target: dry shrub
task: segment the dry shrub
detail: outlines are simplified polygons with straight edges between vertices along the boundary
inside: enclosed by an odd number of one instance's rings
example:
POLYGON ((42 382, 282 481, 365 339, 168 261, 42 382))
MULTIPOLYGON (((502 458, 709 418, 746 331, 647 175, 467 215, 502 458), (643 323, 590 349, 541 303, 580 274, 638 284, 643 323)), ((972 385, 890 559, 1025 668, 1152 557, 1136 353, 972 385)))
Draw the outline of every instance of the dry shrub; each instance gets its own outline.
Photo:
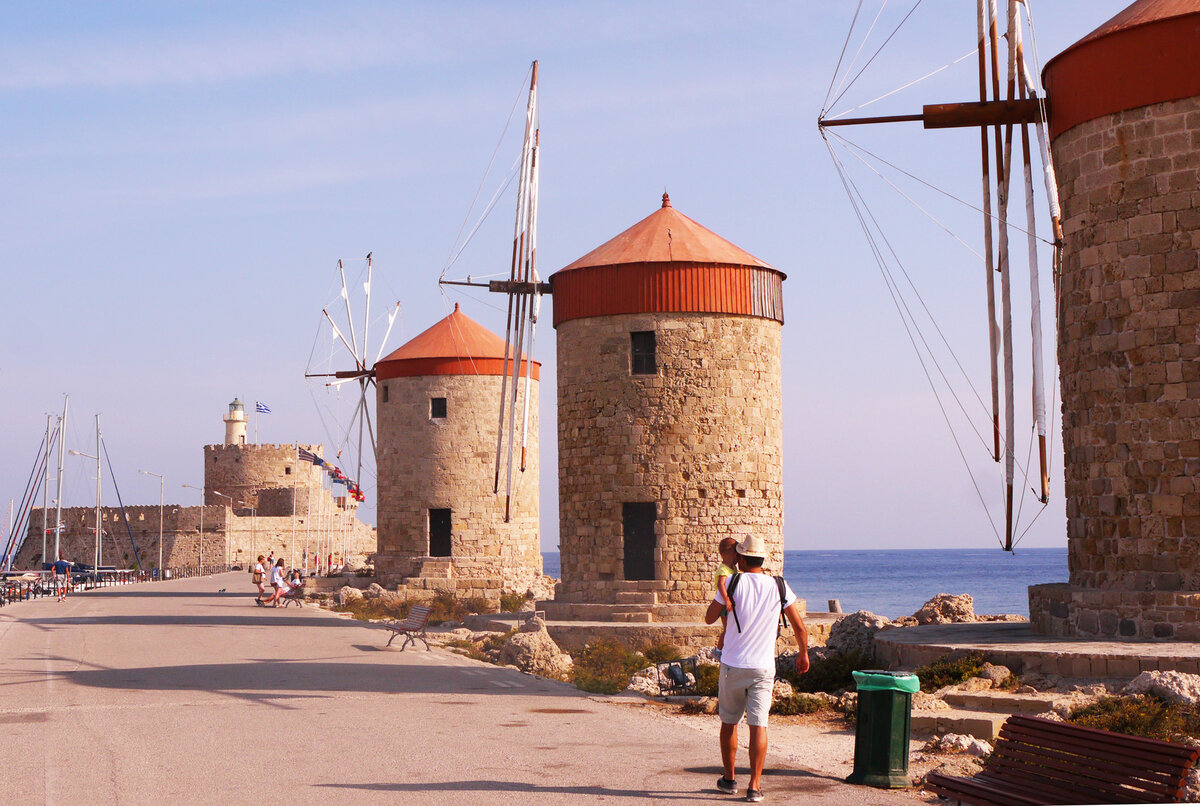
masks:
POLYGON ((467 601, 458 599, 450 594, 440 594, 429 603, 432 608, 429 619, 429 625, 438 625, 448 621, 461 622, 470 612, 467 601))
POLYGON ((915 670, 920 682, 920 689, 928 694, 944 687, 959 684, 977 675, 982 671, 985 660, 982 654, 975 653, 955 658, 949 655, 939 658, 930 664, 915 670))
POLYGON ((520 612, 526 601, 526 597, 519 594, 512 593, 510 594, 506 593, 501 595, 500 600, 500 608, 501 612, 520 612))
POLYGON ((809 670, 803 674, 796 674, 792 665, 787 670, 778 676, 792 684, 793 688, 799 692, 821 692, 830 693, 854 687, 853 671, 877 667, 870 655, 858 652, 844 654, 835 654, 812 663, 809 670))
POLYGON ((822 699, 808 694, 797 693, 787 697, 780 698, 773 703, 770 710, 770 714, 785 715, 811 714, 825 709, 827 705, 822 699))
POLYGON ((335 605, 333 609, 338 612, 350 613, 354 619, 366 621, 382 619, 405 619, 413 603, 406 601, 399 602, 382 598, 371 599, 355 598, 347 601, 345 605, 339 606, 335 605))
POLYGON ((1102 698, 1089 705, 1072 710, 1067 720, 1077 725, 1148 738, 1179 742, 1191 738, 1200 738, 1200 708, 1194 705, 1172 705, 1153 695, 1142 695, 1130 697, 1111 696, 1102 698))
POLYGON ((667 662, 681 659, 683 655, 680 649, 673 645, 663 643, 653 645, 647 649, 642 653, 649 662, 656 663, 667 662))
POLYGON ((573 658, 574 664, 570 679, 579 689, 594 693, 610 694, 622 691, 629 685, 632 675, 649 664, 646 658, 611 639, 601 638, 589 644, 573 658))

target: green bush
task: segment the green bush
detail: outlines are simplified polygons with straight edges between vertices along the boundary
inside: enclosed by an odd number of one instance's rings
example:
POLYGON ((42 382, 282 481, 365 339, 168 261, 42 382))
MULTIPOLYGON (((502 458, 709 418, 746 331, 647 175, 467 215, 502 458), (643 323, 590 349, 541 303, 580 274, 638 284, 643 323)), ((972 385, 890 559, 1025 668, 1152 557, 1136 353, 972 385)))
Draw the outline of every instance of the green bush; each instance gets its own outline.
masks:
POLYGON ((915 673, 919 678, 921 691, 932 692, 947 686, 956 685, 980 673, 985 662, 983 654, 974 653, 958 657, 947 655, 939 658, 929 665, 916 669, 915 673))
POLYGON ((827 658, 815 661, 806 673, 797 675, 792 664, 778 676, 792 684, 793 688, 799 692, 821 692, 830 693, 855 686, 852 671, 871 668, 876 665, 870 655, 865 653, 853 652, 846 654, 834 654, 827 658))
POLYGON ((366 621, 381 619, 405 619, 412 605, 409 601, 398 602, 381 598, 373 599, 354 598, 347 601, 344 606, 334 606, 334 611, 350 613, 354 619, 366 621))
POLYGON ((1200 738, 1200 709, 1193 705, 1172 705, 1155 696, 1146 695, 1131 697, 1104 697, 1089 705, 1072 710, 1067 721, 1082 726, 1149 738, 1171 741, 1181 741, 1190 738, 1200 738))
POLYGON ((656 644, 643 651, 643 653, 647 660, 653 663, 667 662, 681 659, 684 656, 679 648, 669 644, 656 644))
POLYGON ((460 600, 450 594, 440 594, 429 603, 432 608, 429 619, 429 625, 438 625, 448 621, 461 621, 471 612, 468 607, 467 601, 460 600))
POLYGON ((463 600, 463 603, 469 613, 479 613, 479 614, 496 612, 496 605, 492 600, 476 597, 463 600))
POLYGON ((787 715, 810 714, 826 709, 826 704, 822 699, 808 694, 796 693, 789 697, 777 700, 771 705, 770 714, 787 715))
POLYGON ((719 666, 715 665, 702 665, 697 667, 697 693, 702 696, 715 697, 719 695, 719 666))
POLYGON ((570 679, 579 689, 594 693, 611 694, 624 690, 629 684, 632 675, 649 664, 646 658, 611 639, 601 638, 588 645, 573 658, 574 665, 570 679))
POLYGON ((500 610, 503 612, 517 612, 521 610, 526 601, 526 597, 519 594, 502 594, 500 598, 500 610))

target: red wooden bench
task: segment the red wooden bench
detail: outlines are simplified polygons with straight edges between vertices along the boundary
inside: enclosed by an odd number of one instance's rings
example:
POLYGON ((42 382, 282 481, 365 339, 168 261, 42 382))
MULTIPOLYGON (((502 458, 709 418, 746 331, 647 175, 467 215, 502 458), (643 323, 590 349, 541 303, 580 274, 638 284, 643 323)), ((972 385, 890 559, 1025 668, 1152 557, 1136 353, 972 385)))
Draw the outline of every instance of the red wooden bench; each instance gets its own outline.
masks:
POLYGON ((393 640, 400 635, 404 635, 405 639, 401 647, 401 651, 405 650, 410 643, 415 645, 417 638, 424 642, 428 652, 431 648, 427 638, 427 625, 432 610, 432 606, 418 605, 410 609, 407 618, 403 621, 389 623, 384 625, 386 629, 391 630, 392 634, 386 646, 390 646, 393 640))
POLYGON ((1031 716, 1013 715, 1003 724, 995 748, 979 774, 968 779, 932 773, 926 777, 925 788, 949 800, 982 806, 1015 806, 1042 804, 1142 803, 1176 802, 1181 799, 1188 772, 1200 756, 1200 748, 1104 731, 1031 716))

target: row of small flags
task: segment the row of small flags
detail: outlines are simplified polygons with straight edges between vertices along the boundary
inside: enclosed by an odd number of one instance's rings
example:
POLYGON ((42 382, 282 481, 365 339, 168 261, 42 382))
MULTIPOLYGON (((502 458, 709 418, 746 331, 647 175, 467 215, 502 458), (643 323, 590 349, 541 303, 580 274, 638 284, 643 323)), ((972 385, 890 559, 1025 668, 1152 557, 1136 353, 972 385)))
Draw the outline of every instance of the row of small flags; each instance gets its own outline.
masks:
POLYGON ((309 462, 319 467, 323 467, 331 479, 331 483, 345 485, 349 495, 359 502, 365 501, 365 496, 357 483, 350 479, 337 467, 325 461, 315 454, 301 447, 298 447, 298 460, 309 462))

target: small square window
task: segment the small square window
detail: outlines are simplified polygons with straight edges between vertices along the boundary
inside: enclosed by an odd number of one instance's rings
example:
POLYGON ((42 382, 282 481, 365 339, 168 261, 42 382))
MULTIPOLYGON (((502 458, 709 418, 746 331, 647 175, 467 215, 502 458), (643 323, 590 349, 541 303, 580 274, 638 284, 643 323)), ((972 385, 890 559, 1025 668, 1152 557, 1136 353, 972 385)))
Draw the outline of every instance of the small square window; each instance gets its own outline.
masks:
POLYGON ((657 373, 656 356, 656 335, 654 331, 644 331, 642 332, 631 332, 631 373, 637 375, 652 375, 657 373))
POLYGON ((292 469, 290 466, 286 467, 285 468, 285 475, 291 475, 292 473, 292 469))
POLYGON ((430 417, 436 419, 442 419, 447 417, 447 398, 443 397, 436 397, 431 398, 430 413, 430 417))

